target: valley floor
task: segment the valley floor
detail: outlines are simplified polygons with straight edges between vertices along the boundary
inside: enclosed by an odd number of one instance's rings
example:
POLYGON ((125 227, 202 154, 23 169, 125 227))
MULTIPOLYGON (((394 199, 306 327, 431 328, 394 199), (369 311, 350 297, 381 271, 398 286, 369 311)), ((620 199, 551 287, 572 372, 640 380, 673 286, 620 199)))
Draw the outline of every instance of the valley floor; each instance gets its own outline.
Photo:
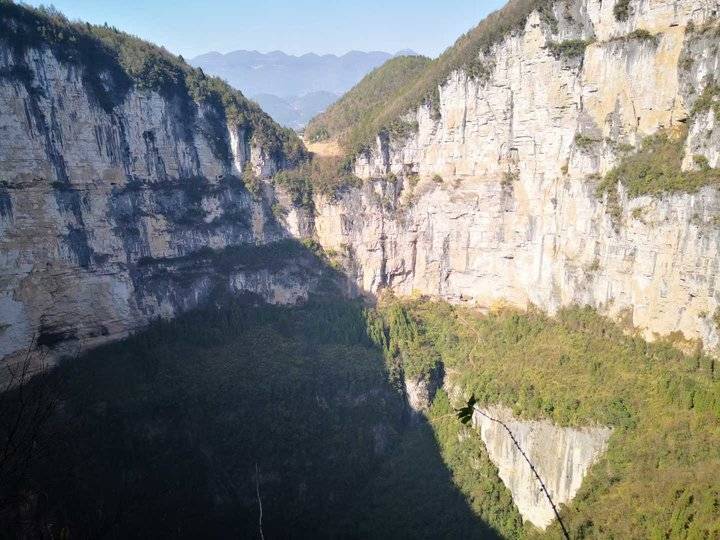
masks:
POLYGON ((4 397, 2 427, 9 434, 17 417, 25 422, 34 411, 28 400, 53 396, 53 411, 31 442, 32 460, 23 462, 21 445, 15 459, 3 462, 2 519, 8 526, 3 537, 49 535, 53 538, 128 537, 259 537, 261 525, 265 538, 558 538, 556 524, 544 533, 523 521, 476 431, 459 423, 452 403, 474 392, 482 403, 505 403, 521 418, 548 418, 560 425, 603 424, 615 428, 607 452, 591 470, 577 498, 561 511, 573 538, 712 538, 720 534, 719 499, 720 389, 713 360, 699 352, 686 356, 668 343, 649 344, 587 309, 567 309, 554 319, 537 312, 500 312, 486 315, 432 301, 386 299, 376 309, 335 298, 316 298, 299 307, 273 307, 251 300, 228 300, 155 325, 140 334, 64 364, 4 397), (446 374, 427 411, 420 416, 405 404, 405 382, 440 370, 446 374))

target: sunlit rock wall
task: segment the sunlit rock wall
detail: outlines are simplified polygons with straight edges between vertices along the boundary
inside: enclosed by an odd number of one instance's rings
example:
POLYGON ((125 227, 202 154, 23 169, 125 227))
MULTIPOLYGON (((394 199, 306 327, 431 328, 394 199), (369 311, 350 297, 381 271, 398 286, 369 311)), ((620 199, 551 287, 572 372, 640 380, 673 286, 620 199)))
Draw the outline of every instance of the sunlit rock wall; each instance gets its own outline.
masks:
POLYGON ((613 1, 579 0, 555 4, 556 29, 532 14, 525 27, 499 43, 485 60, 492 72, 484 81, 469 79, 463 71, 454 72, 440 88, 439 116, 425 106, 409 117, 418 123, 418 132, 401 140, 378 138, 377 148, 356 160, 356 173, 368 180, 363 189, 349 190, 337 201, 318 200, 315 232, 323 245, 342 253, 359 286, 372 292, 387 286, 402 294, 422 293, 484 306, 505 302, 519 306, 536 305, 550 312, 569 304, 590 305, 642 328, 647 337, 681 331, 688 339, 701 339, 710 350, 718 346, 719 336, 711 317, 720 304, 718 287, 720 198, 715 187, 693 193, 629 199, 620 186, 613 202, 595 192, 599 178, 616 164, 621 154, 658 130, 689 134, 685 142, 685 167, 691 168, 697 155, 705 156, 713 167, 720 158, 720 139, 716 136, 714 111, 690 114, 718 64, 717 1, 632 0, 630 19, 620 23, 613 14, 613 1), (553 54, 549 44, 573 39, 588 40, 584 54, 573 57, 553 54))

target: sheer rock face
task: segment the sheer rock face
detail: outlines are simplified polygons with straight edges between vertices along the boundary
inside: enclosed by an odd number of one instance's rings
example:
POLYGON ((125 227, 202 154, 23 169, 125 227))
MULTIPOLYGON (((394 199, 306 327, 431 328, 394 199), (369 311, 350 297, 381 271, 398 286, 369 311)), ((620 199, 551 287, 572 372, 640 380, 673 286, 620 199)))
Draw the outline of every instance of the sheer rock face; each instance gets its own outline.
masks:
POLYGON ((430 408, 438 390, 443 387, 445 374, 443 365, 439 365, 427 373, 416 376, 405 378, 404 384, 407 403, 411 410, 418 414, 426 411, 430 408))
POLYGON ((486 59, 492 73, 482 81, 470 79, 462 71, 454 72, 440 89, 439 116, 424 106, 407 118, 418 123, 418 132, 402 140, 377 139, 377 147, 356 161, 356 174, 368 180, 362 189, 350 190, 337 201, 318 201, 314 227, 321 244, 343 253, 357 283, 370 292, 387 286, 402 294, 421 293, 484 306, 505 302, 521 307, 534 304, 550 312, 571 304, 591 305, 612 316, 621 316, 644 330, 647 337, 680 331, 689 339, 700 339, 712 350, 720 341, 712 315, 720 305, 718 285, 720 197, 716 188, 703 188, 699 192, 630 199, 618 185, 616 201, 596 195, 597 177, 611 170, 626 149, 659 130, 687 131, 684 167, 693 168, 697 154, 705 156, 711 166, 720 164, 720 146, 713 109, 691 114, 694 104, 720 63, 718 31, 702 29, 720 10, 717 1, 632 0, 630 17, 625 23, 615 20, 612 1, 577 0, 555 4, 556 32, 535 13, 523 28, 497 45, 486 59), (593 40, 579 57, 555 56, 547 45, 573 39, 593 40), (656 35, 653 39, 633 32, 641 29, 656 35))
POLYGON ((434 392, 431 392, 431 387, 428 380, 422 378, 409 378, 405 380, 405 387, 407 403, 412 411, 419 413, 426 410, 431 406, 434 392))
POLYGON ((569 502, 575 497, 589 468, 599 459, 606 449, 611 430, 603 427, 561 428, 548 421, 527 421, 516 419, 510 409, 500 406, 493 406, 474 412, 473 422, 486 446, 490 458, 497 467, 500 477, 511 493, 514 501, 523 519, 540 528, 545 528, 553 522, 555 514, 535 475, 506 430, 496 419, 505 424, 540 476, 556 506, 569 502))
POLYGON ((173 316, 205 299, 218 288, 257 293, 268 300, 292 302, 306 295, 315 278, 302 260, 286 268, 230 269, 223 273, 208 264, 208 253, 200 250, 269 243, 287 235, 274 219, 267 202, 254 200, 244 188, 239 175, 248 159, 260 176, 272 175, 279 165, 263 149, 249 144, 247 132, 227 129, 222 112, 195 104, 189 109, 179 98, 131 89, 123 101, 109 112, 100 106, 83 83, 82 68, 59 62, 48 49, 30 49, 19 58, 0 40, 0 191, 0 358, 12 358, 35 342, 58 355, 122 336, 159 316, 173 316), (207 132, 226 134, 228 151, 214 149, 207 132))

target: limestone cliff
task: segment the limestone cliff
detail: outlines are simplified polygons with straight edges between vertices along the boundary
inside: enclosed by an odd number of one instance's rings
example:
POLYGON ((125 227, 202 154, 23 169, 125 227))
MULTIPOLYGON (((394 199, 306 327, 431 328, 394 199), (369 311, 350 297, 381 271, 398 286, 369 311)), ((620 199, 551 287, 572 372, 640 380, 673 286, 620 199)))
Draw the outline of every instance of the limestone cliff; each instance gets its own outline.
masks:
POLYGON ((515 503, 523 518, 539 528, 546 528, 555 518, 554 512, 530 467, 501 422, 508 428, 542 479, 556 506, 569 502, 577 493, 588 470, 599 458, 605 450, 611 430, 603 427, 561 428, 548 421, 523 421, 514 417, 511 410, 501 405, 476 410, 473 416, 473 424, 478 430, 493 463, 497 466, 500 477, 511 492, 515 503))
POLYGON ((419 127, 408 136, 379 136, 375 146, 356 160, 356 174, 368 180, 362 190, 348 190, 336 201, 317 201, 316 234, 323 245, 342 253, 357 282, 368 291, 389 287, 402 294, 421 293, 487 306, 503 301, 522 307, 532 303, 550 312, 569 304, 593 305, 609 315, 621 315, 650 336, 680 331, 688 338, 701 338, 709 349, 719 346, 720 336, 711 317, 720 304, 716 269, 720 263, 717 189, 709 187, 690 193, 630 198, 620 184, 603 197, 595 193, 598 180, 645 137, 661 130, 686 131, 684 168, 692 168, 702 155, 712 168, 720 163, 714 106, 694 107, 700 96, 707 97, 718 62, 717 1, 631 0, 627 20, 618 20, 612 1, 575 0, 554 3, 552 21, 534 12, 522 28, 504 37, 483 59, 489 73, 477 80, 458 69, 440 87, 437 111, 428 104, 407 115, 406 122, 419 127))
POLYGON ((88 41, 80 52, 86 55, 104 55, 98 73, 88 61, 70 57, 70 45, 28 40, 37 25, 47 33, 52 24, 16 6, 1 4, 3 34, 0 39, 0 356, 11 358, 34 342, 57 356, 119 337, 160 316, 170 316, 198 304, 219 290, 256 293, 270 301, 293 302, 305 296, 320 276, 310 256, 290 251, 291 261, 284 261, 269 244, 288 237, 269 209, 275 196, 266 184, 264 195, 250 195, 241 178, 248 162, 259 179, 266 178, 285 164, 287 154, 258 135, 263 123, 272 134, 279 130, 261 113, 243 124, 232 123, 222 103, 192 100, 186 91, 143 88, 126 77, 104 46, 70 27, 59 30, 65 35, 88 41))
MULTIPOLYGON (((719 2, 700 0, 630 0, 626 17, 616 15, 615 1, 575 0, 554 3, 551 16, 534 12, 522 28, 503 37, 481 60, 487 71, 477 79, 461 69, 452 72, 439 89, 439 100, 407 113, 404 124, 418 127, 402 134, 380 133, 373 147, 356 158, 355 173, 366 181, 361 189, 348 189, 335 198, 316 200, 315 232, 322 245, 341 254, 348 270, 362 289, 373 292, 387 287, 404 296, 419 293, 484 307, 505 303, 521 307, 533 304, 550 313, 571 304, 589 305, 642 329, 648 338, 680 331, 686 339, 700 339, 708 350, 718 350, 720 335, 713 316, 720 306, 720 194, 716 187, 632 197, 620 182, 603 193, 597 187, 602 178, 647 137, 660 132, 680 133, 683 169, 720 166, 720 140, 717 135, 717 88, 713 78, 720 61, 719 2)), ((506 422, 535 465, 557 504, 572 500, 590 467, 604 451, 610 431, 599 427, 572 429, 516 418, 500 404, 486 412, 506 422)), ((524 519, 543 529, 555 518, 535 479, 503 428, 476 413, 475 425, 524 519)), ((407 382, 408 394, 415 409, 426 408, 429 386, 421 380, 407 382)))

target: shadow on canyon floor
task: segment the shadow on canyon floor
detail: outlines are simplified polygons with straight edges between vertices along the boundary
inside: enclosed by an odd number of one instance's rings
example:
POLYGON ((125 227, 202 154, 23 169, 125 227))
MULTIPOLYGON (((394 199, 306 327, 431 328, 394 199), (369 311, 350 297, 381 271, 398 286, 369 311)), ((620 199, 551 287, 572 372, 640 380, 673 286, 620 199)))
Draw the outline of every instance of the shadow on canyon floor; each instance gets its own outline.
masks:
MULTIPOLYGON (((35 443, 36 454, 27 471, 2 485, 3 521, 10 525, 0 537, 260 537, 260 504, 265 538, 496 537, 473 513, 442 460, 432 429, 424 422, 412 422, 398 385, 391 383, 382 354, 369 339, 363 304, 334 297, 312 298, 305 306, 271 307, 251 297, 217 300, 169 322, 158 322, 136 336, 99 348, 34 379, 27 388, 52 383, 61 396, 54 414, 35 443)), ((17 390, 2 406, 4 433, 8 433, 15 418, 17 390)))

